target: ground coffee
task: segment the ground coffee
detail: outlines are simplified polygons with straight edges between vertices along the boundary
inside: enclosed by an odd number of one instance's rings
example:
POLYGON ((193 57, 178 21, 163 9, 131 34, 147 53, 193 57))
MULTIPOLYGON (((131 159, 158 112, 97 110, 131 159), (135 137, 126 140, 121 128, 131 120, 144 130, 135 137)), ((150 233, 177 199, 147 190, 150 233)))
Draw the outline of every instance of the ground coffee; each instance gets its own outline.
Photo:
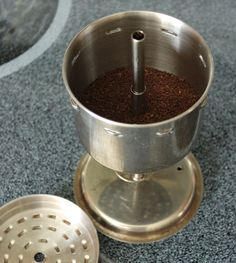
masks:
POLYGON ((131 91, 132 83, 132 70, 125 68, 120 68, 110 71, 99 77, 93 82, 89 86, 78 98, 81 102, 84 105, 92 111, 101 116, 119 122, 141 124, 159 122, 171 118, 185 111, 193 105, 198 100, 201 95, 199 91, 190 86, 186 80, 169 73, 157 70, 146 66, 145 71, 145 81, 146 91, 145 95, 146 105, 146 110, 143 114, 136 116, 132 113, 132 95, 131 91))

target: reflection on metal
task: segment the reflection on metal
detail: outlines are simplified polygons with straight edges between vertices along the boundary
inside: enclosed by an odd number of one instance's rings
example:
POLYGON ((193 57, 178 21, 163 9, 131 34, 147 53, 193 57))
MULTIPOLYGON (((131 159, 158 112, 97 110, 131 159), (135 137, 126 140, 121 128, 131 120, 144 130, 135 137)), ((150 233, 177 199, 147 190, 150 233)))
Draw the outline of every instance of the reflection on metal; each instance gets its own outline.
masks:
MULTIPOLYGON (((200 168, 194 156, 190 153, 181 161, 170 167, 154 173, 144 175, 145 179, 138 182, 129 183, 117 176, 116 172, 103 166, 97 162, 88 154, 84 156, 78 165, 74 183, 74 191, 76 202, 87 212, 99 231, 113 238, 124 242, 137 243, 142 243, 160 240, 173 234, 184 227, 191 219, 195 214, 200 204, 203 189, 202 182, 202 176, 200 168)), ((132 177, 126 176, 130 181, 132 177)))

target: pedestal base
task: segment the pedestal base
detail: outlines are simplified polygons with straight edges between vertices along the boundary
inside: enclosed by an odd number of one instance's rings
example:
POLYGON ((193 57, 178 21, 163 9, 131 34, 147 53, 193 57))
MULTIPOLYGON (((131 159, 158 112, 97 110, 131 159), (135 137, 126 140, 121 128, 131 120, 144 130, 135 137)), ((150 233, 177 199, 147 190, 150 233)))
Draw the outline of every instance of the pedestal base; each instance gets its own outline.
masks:
POLYGON ((202 176, 200 168, 197 161, 191 153, 181 161, 173 166, 145 176, 144 180, 137 182, 125 182, 117 176, 116 172, 103 166, 97 162, 88 154, 83 157, 79 163, 77 169, 74 184, 74 193, 77 204, 89 215, 98 230, 104 234, 112 238, 123 242, 134 243, 142 243, 160 240, 174 234, 185 226, 195 214, 200 204, 203 190, 202 176))

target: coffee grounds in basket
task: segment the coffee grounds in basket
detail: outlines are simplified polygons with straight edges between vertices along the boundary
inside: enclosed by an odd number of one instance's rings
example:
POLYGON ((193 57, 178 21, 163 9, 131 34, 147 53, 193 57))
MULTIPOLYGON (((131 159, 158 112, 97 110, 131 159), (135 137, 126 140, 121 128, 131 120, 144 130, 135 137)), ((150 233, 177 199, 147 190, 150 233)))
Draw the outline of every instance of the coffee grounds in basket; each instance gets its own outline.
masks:
POLYGON ((163 121, 171 118, 185 111, 189 108, 200 98, 201 94, 198 90, 191 87, 189 83, 183 78, 178 77, 172 74, 149 67, 145 67, 145 82, 146 90, 145 94, 146 110, 142 115, 135 116, 132 111, 132 96, 131 89, 133 81, 132 78, 132 70, 125 68, 120 68, 110 71, 99 77, 86 88, 82 94, 78 98, 82 104, 95 113, 101 116, 114 121, 126 123, 139 124, 153 123, 163 121))

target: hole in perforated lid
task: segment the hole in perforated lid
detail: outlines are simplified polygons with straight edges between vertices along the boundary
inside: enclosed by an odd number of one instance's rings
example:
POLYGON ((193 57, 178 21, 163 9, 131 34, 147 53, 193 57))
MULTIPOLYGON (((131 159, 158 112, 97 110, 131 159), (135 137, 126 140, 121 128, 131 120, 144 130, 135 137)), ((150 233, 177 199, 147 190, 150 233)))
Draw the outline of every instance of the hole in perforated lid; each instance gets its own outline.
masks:
POLYGON ((40 262, 38 263, 43 262, 45 262, 43 261, 47 258, 46 257, 42 252, 39 252, 35 254, 34 257, 35 262, 40 262))

